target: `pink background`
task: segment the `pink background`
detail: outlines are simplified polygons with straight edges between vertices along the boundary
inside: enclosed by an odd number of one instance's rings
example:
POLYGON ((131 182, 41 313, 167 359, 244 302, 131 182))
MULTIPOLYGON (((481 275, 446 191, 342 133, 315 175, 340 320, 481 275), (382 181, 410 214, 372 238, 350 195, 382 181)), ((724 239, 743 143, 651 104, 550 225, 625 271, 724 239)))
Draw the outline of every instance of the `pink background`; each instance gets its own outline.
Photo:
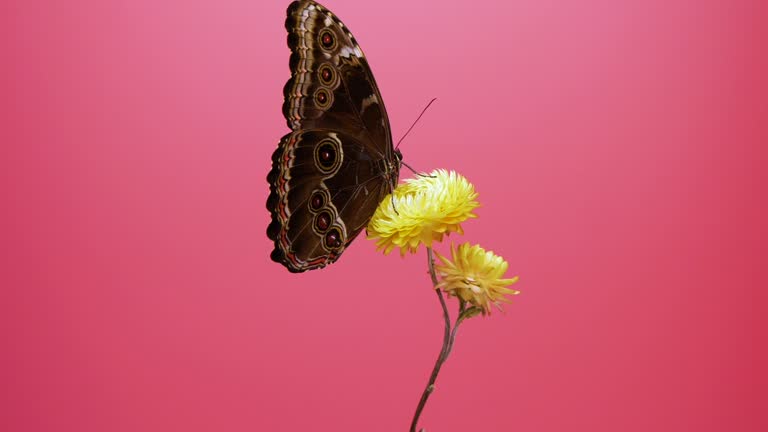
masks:
MULTIPOLYGON (((440 346, 440 309, 429 286, 423 253, 406 259, 377 254, 371 241, 357 240, 338 263, 324 270, 295 276, 268 260, 266 195, 270 155, 286 128, 280 109, 289 56, 283 24, 287 1, 4 1, 0 15, 1 77, 0 220, 0 431, 405 431, 440 346)), ((475 183, 483 206, 463 237, 504 255, 523 292, 504 314, 466 323, 421 422, 430 431, 767 431, 766 190, 768 8, 763 0, 631 0, 400 1, 372 2, 328 0, 326 4, 352 29, 367 54, 387 104, 395 137, 400 137, 430 97, 440 98, 401 147, 408 163, 423 170, 441 167, 459 170, 475 183)))

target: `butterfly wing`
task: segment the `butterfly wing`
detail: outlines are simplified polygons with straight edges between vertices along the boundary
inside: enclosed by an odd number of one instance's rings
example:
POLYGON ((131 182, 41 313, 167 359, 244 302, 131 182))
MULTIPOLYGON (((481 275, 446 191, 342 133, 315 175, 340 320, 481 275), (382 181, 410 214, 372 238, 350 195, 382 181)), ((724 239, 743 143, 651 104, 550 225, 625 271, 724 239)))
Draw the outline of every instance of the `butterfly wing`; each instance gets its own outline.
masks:
POLYGON ((284 89, 283 113, 292 132, 282 138, 272 158, 272 169, 267 178, 270 184, 270 195, 266 204, 273 217, 266 234, 276 243, 271 258, 295 272, 321 268, 337 260, 345 248, 366 225, 379 202, 397 184, 398 164, 393 151, 389 124, 381 97, 364 55, 348 29, 329 11, 313 1, 299 1, 291 4, 287 13, 288 44, 292 52, 290 61, 291 77, 284 89))

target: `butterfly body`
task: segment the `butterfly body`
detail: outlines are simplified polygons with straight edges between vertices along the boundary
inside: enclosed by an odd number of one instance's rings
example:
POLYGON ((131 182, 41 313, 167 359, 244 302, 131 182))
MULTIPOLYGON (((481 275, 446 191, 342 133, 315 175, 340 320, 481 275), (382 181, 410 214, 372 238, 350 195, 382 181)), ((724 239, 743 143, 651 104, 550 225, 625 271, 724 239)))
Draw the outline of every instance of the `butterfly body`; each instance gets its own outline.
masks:
POLYGON ((351 33, 335 15, 314 1, 294 1, 288 8, 286 26, 291 53, 290 62, 291 77, 284 87, 283 113, 291 132, 282 138, 272 157, 272 168, 267 178, 270 185, 270 195, 266 204, 273 218, 266 232, 275 245, 271 258, 293 272, 322 268, 336 261, 347 246, 364 229, 379 203, 397 185, 402 155, 393 148, 389 123, 382 99, 366 59, 351 33))

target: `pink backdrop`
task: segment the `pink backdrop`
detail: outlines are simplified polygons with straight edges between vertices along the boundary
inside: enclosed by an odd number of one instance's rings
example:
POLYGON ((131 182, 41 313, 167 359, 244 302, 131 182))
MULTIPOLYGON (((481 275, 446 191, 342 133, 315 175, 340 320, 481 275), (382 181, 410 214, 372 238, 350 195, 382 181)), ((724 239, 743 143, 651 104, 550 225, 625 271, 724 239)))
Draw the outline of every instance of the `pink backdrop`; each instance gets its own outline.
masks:
MULTIPOLYGON (((440 310, 428 283, 423 254, 404 259, 377 254, 371 241, 357 240, 338 263, 323 271, 294 276, 267 259, 272 246, 266 237, 269 157, 286 128, 280 109, 289 56, 283 24, 287 1, 41 0, 4 2, 0 16, 1 150, 0 431, 405 431, 440 345, 440 310)), ((481 200, 480 218, 466 224, 465 238, 506 256, 523 292, 503 315, 467 322, 422 419, 428 431, 766 431, 766 264, 767 8, 762 0, 536 0, 447 2, 434 0, 371 2, 328 0, 325 4, 348 24, 368 55, 388 108, 397 139, 431 97, 440 98, 401 148, 408 163, 421 169, 456 168, 476 184, 481 200)))

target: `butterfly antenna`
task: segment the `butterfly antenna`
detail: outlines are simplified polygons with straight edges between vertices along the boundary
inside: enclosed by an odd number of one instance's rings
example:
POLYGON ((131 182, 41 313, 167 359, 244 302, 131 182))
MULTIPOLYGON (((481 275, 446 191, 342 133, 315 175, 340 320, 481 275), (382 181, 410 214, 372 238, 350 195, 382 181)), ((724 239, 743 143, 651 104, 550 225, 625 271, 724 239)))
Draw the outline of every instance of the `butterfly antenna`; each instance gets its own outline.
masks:
POLYGON ((433 98, 426 106, 422 111, 421 113, 410 127, 406 132, 400 139, 395 147, 396 151, 398 149, 400 144, 403 140, 409 133, 424 114, 426 111, 432 104, 437 98, 433 98))

